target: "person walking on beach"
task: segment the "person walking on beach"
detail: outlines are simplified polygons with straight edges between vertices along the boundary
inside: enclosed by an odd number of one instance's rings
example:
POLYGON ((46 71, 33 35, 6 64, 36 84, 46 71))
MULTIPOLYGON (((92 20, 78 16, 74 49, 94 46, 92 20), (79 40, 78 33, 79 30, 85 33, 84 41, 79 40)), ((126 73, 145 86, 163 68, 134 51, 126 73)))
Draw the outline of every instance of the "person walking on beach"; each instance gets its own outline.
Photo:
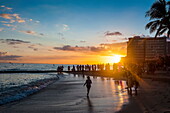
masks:
POLYGON ((84 82, 84 87, 86 84, 87 90, 87 96, 88 98, 89 94, 92 82, 89 76, 87 76, 87 79, 85 83, 84 82))
POLYGON ((137 79, 134 79, 134 83, 135 95, 137 95, 137 90, 139 86, 139 81, 138 83, 137 79))
POLYGON ((127 69, 127 73, 126 77, 127 75, 127 80, 126 81, 128 94, 132 95, 132 90, 133 84, 132 75, 130 71, 128 70, 127 69))

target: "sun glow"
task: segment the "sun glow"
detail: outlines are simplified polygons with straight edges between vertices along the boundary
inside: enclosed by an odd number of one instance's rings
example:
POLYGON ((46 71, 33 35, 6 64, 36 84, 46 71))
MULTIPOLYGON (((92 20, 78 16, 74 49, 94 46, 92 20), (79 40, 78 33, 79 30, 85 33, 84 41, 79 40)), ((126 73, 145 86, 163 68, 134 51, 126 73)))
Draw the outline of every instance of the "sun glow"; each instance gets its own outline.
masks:
POLYGON ((112 56, 109 56, 105 57, 105 63, 116 63, 120 62, 122 56, 120 55, 116 55, 112 56))

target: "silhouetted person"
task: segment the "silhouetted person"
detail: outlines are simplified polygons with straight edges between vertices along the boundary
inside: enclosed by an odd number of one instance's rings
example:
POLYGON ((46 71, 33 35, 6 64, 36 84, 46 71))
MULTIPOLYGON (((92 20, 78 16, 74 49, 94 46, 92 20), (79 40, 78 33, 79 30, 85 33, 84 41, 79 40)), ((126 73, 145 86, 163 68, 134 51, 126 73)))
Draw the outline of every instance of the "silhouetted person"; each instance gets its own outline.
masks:
POLYGON ((84 87, 86 84, 87 90, 87 96, 88 98, 89 94, 92 82, 90 79, 90 77, 88 75, 86 82, 84 83, 84 87))
POLYGON ((135 94, 136 96, 137 94, 137 90, 139 86, 139 83, 135 78, 134 82, 135 94))
POLYGON ((127 71, 127 81, 126 82, 128 87, 127 88, 129 94, 132 95, 132 90, 133 84, 132 75, 130 71, 127 71))
POLYGON ((70 71, 70 66, 68 66, 68 71, 70 71))
POLYGON ((75 66, 73 65, 72 71, 75 72, 75 66))

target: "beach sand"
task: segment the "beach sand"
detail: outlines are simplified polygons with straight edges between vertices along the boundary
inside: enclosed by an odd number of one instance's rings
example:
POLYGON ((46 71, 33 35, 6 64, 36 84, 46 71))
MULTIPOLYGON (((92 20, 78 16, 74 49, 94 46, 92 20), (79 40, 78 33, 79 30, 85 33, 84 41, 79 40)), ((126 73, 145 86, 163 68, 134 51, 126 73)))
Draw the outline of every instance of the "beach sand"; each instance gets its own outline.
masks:
POLYGON ((167 82, 155 81, 151 79, 144 79, 141 84, 141 87, 139 92, 138 101, 145 106, 145 111, 148 111, 150 113, 170 113, 170 84, 167 82))
POLYGON ((0 113, 169 113, 170 107, 170 89, 169 84, 157 81, 153 81, 149 79, 140 81, 141 85, 138 92, 138 94, 136 97, 135 95, 129 96, 125 88, 126 87, 124 83, 121 85, 117 86, 112 78, 91 77, 93 82, 89 98, 86 97, 86 89, 83 85, 87 77, 80 75, 75 75, 71 74, 66 76, 65 76, 58 81, 39 92, 20 101, 14 102, 1 106, 0 107, 0 113))

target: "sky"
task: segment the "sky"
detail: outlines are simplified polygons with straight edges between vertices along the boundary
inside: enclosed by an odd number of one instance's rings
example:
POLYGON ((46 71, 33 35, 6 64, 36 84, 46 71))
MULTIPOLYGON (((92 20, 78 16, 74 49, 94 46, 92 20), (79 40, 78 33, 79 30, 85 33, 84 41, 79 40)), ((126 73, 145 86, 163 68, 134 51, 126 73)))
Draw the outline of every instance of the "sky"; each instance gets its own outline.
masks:
POLYGON ((145 30, 145 25, 150 21, 145 16, 146 11, 148 11, 152 4, 156 0, 1 0, 0 3, 0 62, 2 63, 6 62, 21 63, 39 63, 62 64, 82 64, 105 63, 112 63, 115 55, 126 56, 126 51, 128 38, 135 36, 152 36, 152 34, 149 34, 148 30, 145 30))

